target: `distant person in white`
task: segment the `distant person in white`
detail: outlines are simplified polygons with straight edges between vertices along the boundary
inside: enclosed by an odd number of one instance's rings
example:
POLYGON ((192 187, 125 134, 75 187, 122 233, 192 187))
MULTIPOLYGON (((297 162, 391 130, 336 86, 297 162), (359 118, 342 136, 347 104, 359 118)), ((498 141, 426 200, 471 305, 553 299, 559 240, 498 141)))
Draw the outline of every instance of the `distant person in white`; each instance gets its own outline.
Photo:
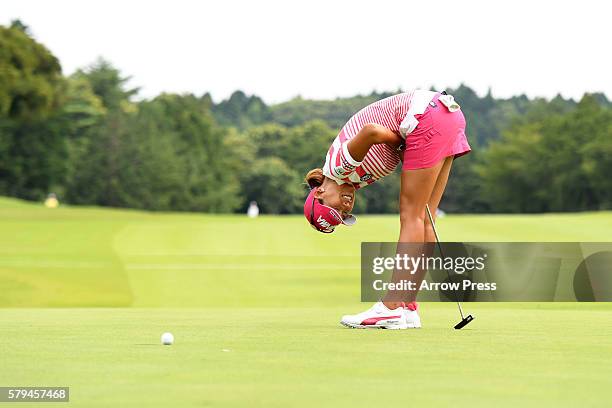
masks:
POLYGON ((258 217, 259 213, 259 208, 256 201, 251 201, 248 208, 247 213, 247 214, 250 218, 254 218, 258 217))

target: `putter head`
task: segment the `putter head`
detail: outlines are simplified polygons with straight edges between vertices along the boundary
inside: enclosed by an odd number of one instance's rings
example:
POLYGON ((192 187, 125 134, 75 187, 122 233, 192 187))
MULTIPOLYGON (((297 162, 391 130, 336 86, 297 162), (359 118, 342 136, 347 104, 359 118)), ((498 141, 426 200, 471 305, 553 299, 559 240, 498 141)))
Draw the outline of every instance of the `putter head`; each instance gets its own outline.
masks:
POLYGON ((454 326, 454 329, 458 330, 461 329, 471 322, 474 318, 472 315, 469 315, 464 318, 464 319, 454 326))

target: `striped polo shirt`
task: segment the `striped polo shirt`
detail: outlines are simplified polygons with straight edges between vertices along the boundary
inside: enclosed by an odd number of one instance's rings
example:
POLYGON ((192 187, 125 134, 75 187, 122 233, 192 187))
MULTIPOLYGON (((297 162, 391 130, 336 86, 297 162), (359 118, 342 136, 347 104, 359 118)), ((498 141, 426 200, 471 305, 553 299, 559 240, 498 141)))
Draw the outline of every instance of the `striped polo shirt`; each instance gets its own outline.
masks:
POLYGON ((366 186, 392 173, 400 161, 400 152, 385 144, 377 144, 372 146, 362 162, 358 162, 351 157, 347 148, 348 143, 366 124, 376 124, 384 126, 399 135, 400 125, 410 109, 411 114, 423 113, 431 100, 435 97, 435 92, 420 90, 413 91, 394 95, 366 106, 349 119, 333 142, 328 152, 322 174, 339 182, 351 183, 357 188, 366 186))

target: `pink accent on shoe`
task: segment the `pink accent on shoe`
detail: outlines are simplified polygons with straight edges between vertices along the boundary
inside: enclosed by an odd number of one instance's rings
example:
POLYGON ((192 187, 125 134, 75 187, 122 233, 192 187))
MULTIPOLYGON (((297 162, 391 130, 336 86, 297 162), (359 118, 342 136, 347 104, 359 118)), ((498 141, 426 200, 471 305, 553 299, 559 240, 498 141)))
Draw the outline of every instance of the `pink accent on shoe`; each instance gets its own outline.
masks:
POLYGON ((407 304, 407 309, 412 311, 416 311, 418 309, 418 305, 416 301, 413 301, 407 304))
POLYGON ((366 319, 361 322, 361 325, 375 325, 378 321, 390 319, 400 318, 402 316, 387 316, 383 317, 375 317, 366 319))

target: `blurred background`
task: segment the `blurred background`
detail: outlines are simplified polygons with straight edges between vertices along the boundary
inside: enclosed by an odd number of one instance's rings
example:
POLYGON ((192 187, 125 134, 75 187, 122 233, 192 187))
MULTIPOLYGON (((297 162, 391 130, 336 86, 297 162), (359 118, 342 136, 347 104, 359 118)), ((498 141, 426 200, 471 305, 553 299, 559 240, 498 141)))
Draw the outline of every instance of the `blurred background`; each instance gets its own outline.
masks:
MULTIPOLYGON (((22 1, 4 4, 0 18, 0 195, 40 202, 51 194, 64 204, 215 213, 244 213, 254 200, 263 214, 299 214, 305 190, 301 179, 309 169, 322 166, 328 146, 346 120, 362 106, 414 86, 449 91, 461 103, 468 122, 468 136, 474 152, 457 162, 441 208, 451 213, 509 213, 602 210, 612 208, 612 125, 610 59, 602 50, 607 48, 604 19, 606 7, 596 2, 556 4, 554 19, 541 18, 547 6, 520 2, 503 8, 479 1, 466 6, 451 1, 430 5, 391 1, 373 11, 366 2, 316 2, 305 5, 276 2, 226 2, 222 5, 193 2, 130 4, 114 1, 102 3, 22 1)), ((397 213, 398 173, 362 191, 356 205, 356 213, 397 213)))

